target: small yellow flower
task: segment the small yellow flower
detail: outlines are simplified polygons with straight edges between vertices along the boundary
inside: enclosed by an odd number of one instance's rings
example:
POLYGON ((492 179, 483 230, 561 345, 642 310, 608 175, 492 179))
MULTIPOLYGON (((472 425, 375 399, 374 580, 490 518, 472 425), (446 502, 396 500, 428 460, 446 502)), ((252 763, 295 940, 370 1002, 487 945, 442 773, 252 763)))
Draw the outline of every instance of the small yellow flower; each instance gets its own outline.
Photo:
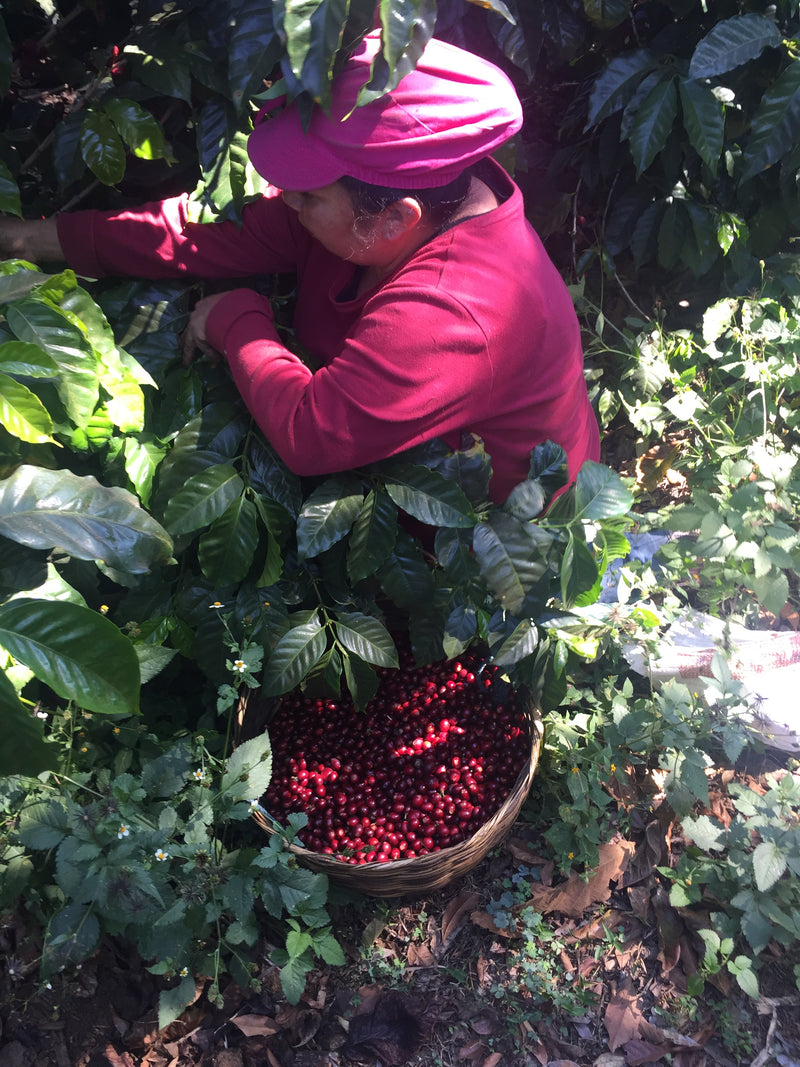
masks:
POLYGON ((610 765, 610 771, 612 774, 615 773, 616 769, 616 765, 612 762, 610 765))
POLYGON ((569 852, 568 855, 568 859, 570 860, 574 859, 574 852, 569 852))
POLYGON ((116 725, 113 729, 113 733, 116 735, 120 735, 120 728, 116 725))
POLYGON ((263 601, 263 605, 265 608, 269 608, 270 607, 270 603, 268 600, 264 600, 266 601, 263 601))
POLYGON ((88 747, 86 746, 82 746, 80 750, 82 754, 83 753, 87 753, 88 751, 88 747))
POLYGON ((575 767, 572 767, 572 772, 573 774, 577 774, 579 773, 579 769, 577 766, 573 766, 575 767))
POLYGON ((686 884, 689 885, 693 884, 692 883, 692 879, 691 878, 687 878, 686 880, 686 884))
POLYGON ((103 605, 100 605, 99 610, 101 614, 105 615, 107 614, 109 610, 109 606, 105 604, 101 604, 103 605))
POLYGON ((130 835, 130 830, 128 826, 123 824, 119 827, 117 835, 119 840, 130 835))

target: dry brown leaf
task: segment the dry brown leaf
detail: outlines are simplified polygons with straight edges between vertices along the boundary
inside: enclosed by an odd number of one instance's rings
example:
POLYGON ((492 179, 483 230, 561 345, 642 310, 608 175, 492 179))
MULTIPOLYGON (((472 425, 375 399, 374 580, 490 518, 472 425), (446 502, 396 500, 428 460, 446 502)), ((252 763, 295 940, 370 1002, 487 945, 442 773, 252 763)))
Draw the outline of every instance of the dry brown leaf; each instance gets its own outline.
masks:
POLYGON ((247 1037, 256 1036, 268 1036, 280 1032, 281 1029, 273 1018, 263 1015, 249 1014, 231 1018, 231 1022, 247 1037))
POLYGON ((532 906, 541 913, 558 912, 579 920, 592 904, 608 900, 611 894, 610 882, 620 880, 634 851, 633 843, 620 839, 600 846, 599 852, 600 856, 599 863, 587 881, 575 873, 571 874, 566 882, 556 887, 534 887, 530 899, 520 909, 532 906))
POLYGON ((497 1016, 493 1012, 485 1011, 478 1014, 475 1018, 470 1021, 470 1027, 476 1033, 482 1036, 488 1036, 496 1033, 499 1027, 499 1021, 497 1016))
POLYGON ((660 1062, 671 1050, 671 1045, 655 1044, 635 1037, 624 1045, 626 1063, 631 1067, 637 1067, 644 1064, 660 1062))
POLYGON ((463 891, 448 904, 441 919, 441 948, 437 956, 443 955, 451 945, 463 926, 469 913, 476 908, 480 900, 480 895, 475 892, 463 891))
POLYGON ((657 923, 657 928, 660 948, 659 955, 664 971, 669 972, 676 966, 680 958, 680 940, 684 930, 683 923, 674 908, 670 905, 668 894, 663 887, 658 886, 652 895, 651 900, 657 923))
POLYGON ((433 953, 427 945, 417 945, 412 943, 408 946, 406 963, 410 966, 415 967, 431 967, 435 965, 436 959, 433 953))
POLYGON ((646 825, 645 834, 636 848, 623 880, 623 886, 628 887, 641 882, 653 883, 653 867, 665 864, 667 857, 667 845, 664 827, 658 819, 653 819, 646 825))
POLYGON ((502 1061, 502 1054, 496 1052, 489 1055, 483 1062, 482 1067, 496 1067, 502 1061))
POLYGON ((614 990, 604 1013, 604 1023, 608 1036, 608 1047, 612 1052, 629 1041, 637 1037, 639 1033, 639 1025, 643 1018, 638 1002, 638 997, 629 979, 625 979, 614 990))
POLYGON ((479 984, 486 984, 488 978, 490 965, 488 960, 484 956, 479 956, 476 962, 476 971, 479 984))
POLYGON ((512 938, 518 936, 516 929, 512 930, 497 927, 491 915, 485 911, 478 910, 471 913, 470 918, 473 923, 478 926, 489 931, 495 935, 507 938, 512 938))
POLYGON ((458 1053, 459 1059, 468 1060, 475 1062, 483 1058, 488 1050, 486 1045, 481 1041, 473 1041, 461 1048, 458 1053))

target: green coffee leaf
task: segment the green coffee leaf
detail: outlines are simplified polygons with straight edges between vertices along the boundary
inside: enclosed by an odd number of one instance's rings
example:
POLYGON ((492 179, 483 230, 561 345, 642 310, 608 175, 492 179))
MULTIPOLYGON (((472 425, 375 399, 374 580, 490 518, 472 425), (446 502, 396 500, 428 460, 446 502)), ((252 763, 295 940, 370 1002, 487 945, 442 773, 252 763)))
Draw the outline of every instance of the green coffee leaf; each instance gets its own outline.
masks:
POLYGON ((683 122, 691 145, 709 168, 712 174, 716 174, 723 145, 725 116, 723 106, 708 86, 689 79, 681 79, 679 83, 680 98, 683 114, 683 122))
POLYGON ((58 375, 59 369, 57 362, 37 344, 21 341, 8 341, 0 345, 0 371, 10 375, 18 375, 35 378, 53 378, 58 375))
POLYGON ((534 652, 539 642, 539 631, 533 619, 523 619, 492 655, 492 663, 498 666, 507 666, 517 662, 534 652))
POLYGON ((286 5, 283 21, 283 29, 286 39, 285 49, 290 67, 297 80, 315 101, 327 109, 330 103, 330 88, 335 60, 342 43, 342 35, 349 14, 350 0, 308 0, 304 3, 291 3, 286 5))
POLYGON ((244 493, 235 500, 201 537, 198 548, 198 557, 203 574, 218 588, 240 582, 245 578, 253 562, 259 542, 258 512, 253 501, 244 493))
POLYGON ((131 643, 109 619, 87 608, 65 601, 42 601, 23 598, 13 600, 0 608, 0 645, 19 661, 31 669, 40 680, 60 696, 89 711, 106 714, 137 714, 140 682, 138 659, 131 643))
POLYGON ((360 480, 348 475, 334 475, 326 480, 312 492, 303 505, 297 520, 296 534, 299 560, 315 557, 325 551, 349 533, 361 510, 364 498, 360 480))
POLYGON ((109 186, 118 184, 124 176, 126 167, 126 156, 124 144, 109 116, 99 111, 90 110, 86 113, 80 133, 80 145, 83 158, 88 167, 102 183, 109 186))
POLYGON ((228 76, 231 98, 238 111, 246 110, 252 96, 263 88, 264 80, 269 78, 281 57, 282 49, 280 39, 273 26, 274 0, 237 0, 232 6, 231 28, 228 44, 228 76))
POLYGON ((678 97, 675 78, 661 81, 651 89, 639 106, 628 138, 638 178, 650 165, 656 156, 665 146, 676 116, 678 97))
POLYGON ((208 526, 221 517, 242 493, 244 488, 241 478, 229 463, 210 466, 191 476, 172 497, 166 507, 164 517, 166 527, 175 536, 190 533, 208 526))
POLYGON ((337 639, 349 650, 368 663, 389 668, 398 666, 397 652, 391 635, 382 623, 374 617, 358 612, 338 612, 336 616, 335 631, 337 639))
POLYGON ((0 718, 3 723, 5 742, 0 748, 0 775, 24 775, 33 777, 43 771, 57 769, 59 752, 58 746, 50 744, 44 740, 41 721, 33 717, 28 709, 20 700, 14 687, 4 672, 0 671, 0 718))
POLYGON ((374 670, 359 657, 344 654, 343 659, 343 665, 346 683, 356 709, 362 710, 376 694, 378 687, 378 679, 374 670))
POLYGON ((9 478, 0 481, 0 534, 32 548, 51 549, 58 546, 79 559, 101 560, 110 567, 129 574, 145 573, 157 564, 166 562, 171 557, 172 543, 168 534, 149 514, 139 507, 135 498, 124 489, 101 486, 93 477, 79 477, 66 470, 52 471, 22 464, 9 478))
POLYGON ((151 160, 165 156, 165 146, 163 133, 159 124, 153 115, 133 100, 113 97, 104 100, 105 111, 111 118, 119 134, 136 157, 151 160))
POLYGON ((265 695, 276 696, 294 689, 320 660, 326 648, 326 632, 315 614, 310 621, 294 626, 278 641, 269 658, 265 668, 262 688, 265 695))
POLYGON ((794 59, 764 95, 751 124, 751 132, 744 156, 745 167, 743 180, 754 176, 777 162, 795 147, 800 137, 800 60, 794 59))
POLYGON ((602 29, 612 29, 621 24, 630 14, 632 0, 583 0, 584 10, 590 21, 602 29))
POLYGON ((634 94, 641 80, 649 73, 657 68, 658 62, 657 57, 647 49, 642 48, 614 57, 594 82, 590 95, 586 130, 596 125, 604 119, 625 107, 634 94))
POLYGON ((396 505, 386 493, 380 490, 370 490, 353 524, 347 561, 348 575, 354 584, 374 574, 379 567, 384 563, 396 540, 398 526, 396 505))
POLYGON ((754 13, 747 13, 719 21, 697 45, 690 61, 689 76, 694 79, 715 77, 728 72, 760 55, 765 48, 779 46, 782 38, 779 28, 770 18, 754 13))
POLYGON ((359 91, 358 106, 377 98, 395 87, 405 75, 413 70, 427 42, 433 35, 436 17, 436 0, 380 0, 379 11, 382 44, 381 51, 373 63, 371 80, 359 91))
POLYGON ((55 362, 59 369, 57 384, 59 395, 73 421, 83 429, 97 406, 99 395, 99 373, 97 360, 88 341, 78 327, 72 324, 63 312, 31 298, 11 306, 7 312, 8 327, 20 341, 39 346, 49 358, 55 362))
POLYGON ((55 443, 52 435, 54 426, 49 413, 40 400, 28 387, 18 382, 4 373, 0 373, 0 424, 13 436, 27 443, 38 444, 50 441, 55 443))
POLYGON ((452 527, 468 527, 474 524, 475 518, 472 508, 464 492, 455 484, 446 480, 441 474, 423 467, 399 463, 385 466, 385 488, 396 504, 413 517, 428 525, 452 527))
POLYGON ((478 523, 474 528, 473 541, 474 552, 482 575, 500 607, 513 613, 521 608, 526 595, 546 574, 547 566, 539 551, 537 540, 538 532, 535 526, 529 527, 504 512, 499 511, 491 514, 485 522, 478 523))

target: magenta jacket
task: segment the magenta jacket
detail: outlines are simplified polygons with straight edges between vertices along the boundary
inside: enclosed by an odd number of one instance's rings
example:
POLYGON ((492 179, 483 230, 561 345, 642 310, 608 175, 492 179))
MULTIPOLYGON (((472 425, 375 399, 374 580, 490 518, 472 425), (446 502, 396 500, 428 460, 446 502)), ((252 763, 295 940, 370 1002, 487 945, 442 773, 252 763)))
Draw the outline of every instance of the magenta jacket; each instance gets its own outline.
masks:
POLYGON ((566 451, 572 480, 585 459, 599 460, 599 432, 585 386, 578 324, 567 289, 525 216, 521 192, 500 167, 495 165, 495 189, 504 201, 492 212, 463 220, 435 236, 375 288, 351 300, 345 295, 355 267, 330 253, 307 233, 276 191, 245 208, 241 229, 233 222, 207 224, 187 223, 187 201, 182 197, 116 214, 88 210, 58 217, 59 236, 70 266, 84 277, 108 276, 231 278, 294 270, 298 276, 295 335, 320 368, 313 372, 278 339, 268 300, 249 289, 234 289, 212 309, 207 325, 207 338, 226 357, 238 389, 259 426, 287 465, 298 475, 319 475, 358 467, 398 453, 436 436, 457 448, 465 430, 481 436, 492 461, 491 497, 500 504, 528 471, 530 449, 550 438, 566 451))

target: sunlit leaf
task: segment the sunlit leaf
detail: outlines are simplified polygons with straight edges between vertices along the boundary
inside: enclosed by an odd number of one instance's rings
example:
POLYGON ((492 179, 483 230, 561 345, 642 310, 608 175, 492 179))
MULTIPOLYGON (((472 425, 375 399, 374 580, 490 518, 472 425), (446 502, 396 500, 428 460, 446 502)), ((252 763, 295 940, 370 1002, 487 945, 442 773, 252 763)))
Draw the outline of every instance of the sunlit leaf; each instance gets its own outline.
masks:
POLYGON ((166 531, 145 511, 138 506, 136 498, 121 488, 101 486, 93 477, 79 477, 66 470, 54 471, 23 465, 16 469, 10 477, 0 482, 0 534, 34 548, 52 549, 56 545, 78 559, 101 560, 114 569, 133 574, 146 572, 159 563, 165 562, 171 557, 172 543, 166 531))
POLYGON ((230 464, 215 464, 189 477, 183 486, 176 491, 165 508, 164 519, 167 529, 175 536, 188 533, 209 526, 222 515, 227 509, 242 493, 244 486, 240 477, 230 464))
POLYGON ((326 648, 326 632, 316 615, 309 621, 293 626, 278 642, 272 651, 265 666, 262 689, 265 695, 276 696, 294 689, 307 675, 319 661, 326 648))
POLYGON ((44 601, 24 598, 13 600, 0 608, 0 643, 10 654, 30 668, 39 679, 61 697, 88 711, 106 714, 137 714, 140 682, 138 659, 131 643, 115 625, 98 612, 66 601, 44 601))
POLYGON ((337 612, 336 617, 335 630, 338 640, 349 650, 365 661, 383 667, 398 667, 397 653, 393 639, 386 628, 377 618, 358 612, 337 612))
POLYGON ((0 775, 25 775, 33 777, 46 770, 57 769, 59 750, 57 745, 47 743, 43 737, 42 722, 33 717, 30 710, 20 700, 15 689, 4 672, 0 671, 0 719, 3 725, 4 744, 0 746, 0 775))
POLYGON ((36 395, 27 386, 0 372, 0 424, 12 435, 23 441, 34 444, 52 441, 53 424, 50 414, 36 395))
POLYGON ((448 481, 437 472, 419 466, 398 463, 385 468, 385 488, 396 504, 409 514, 426 524, 435 526, 468 527, 474 523, 474 514, 468 499, 458 485, 448 481))
POLYGON ((296 530, 299 560, 312 558, 325 551, 349 533, 361 510, 364 498, 360 480, 349 475, 332 475, 316 488, 305 501, 298 517, 296 530))
POLYGON ((118 132, 129 148, 137 157, 150 160, 163 157, 165 153, 165 143, 161 127, 153 115, 133 100, 115 97, 110 97, 104 101, 105 111, 111 118, 118 132))
POLYGON ((121 181, 124 176, 126 167, 126 156, 124 144, 114 124, 108 115, 98 111, 91 110, 86 113, 80 133, 80 143, 83 159, 98 179, 105 185, 115 185, 121 181))

